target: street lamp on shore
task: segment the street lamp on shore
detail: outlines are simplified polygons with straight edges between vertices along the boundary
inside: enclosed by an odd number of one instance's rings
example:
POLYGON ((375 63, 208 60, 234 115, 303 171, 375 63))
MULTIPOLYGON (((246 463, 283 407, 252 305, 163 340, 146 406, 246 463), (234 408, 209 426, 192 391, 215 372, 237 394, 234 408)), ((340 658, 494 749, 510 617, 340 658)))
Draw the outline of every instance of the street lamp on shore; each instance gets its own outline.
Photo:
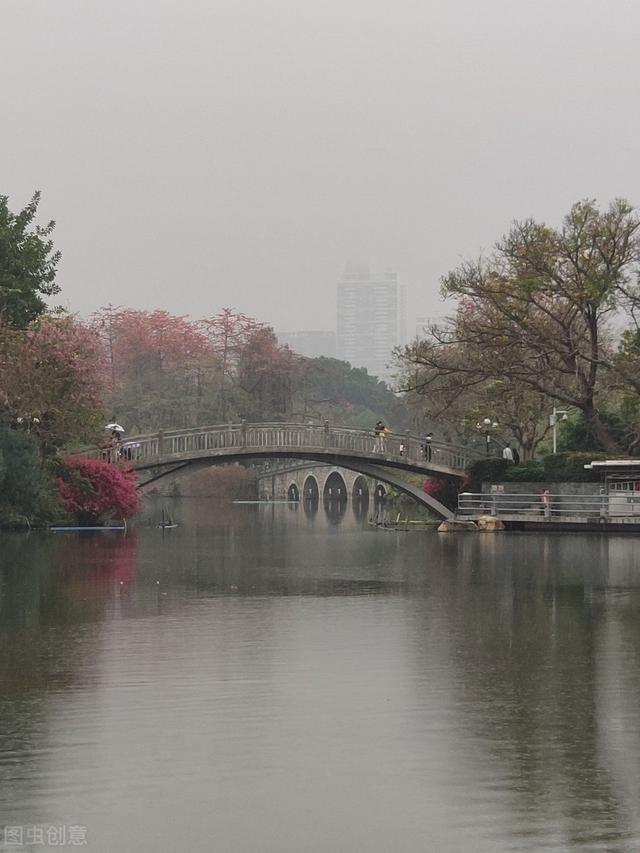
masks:
POLYGON ((491 439, 490 434, 492 429, 497 429, 499 425, 497 421, 493 420, 487 416, 480 422, 476 423, 476 429, 485 435, 485 454, 487 458, 490 454, 490 443, 491 439))
POLYGON ((554 406, 552 414, 549 417, 549 421, 553 431, 553 454, 556 454, 557 450, 557 423, 558 417, 559 415, 564 422, 568 419, 569 413, 567 410, 562 410, 558 409, 554 406))

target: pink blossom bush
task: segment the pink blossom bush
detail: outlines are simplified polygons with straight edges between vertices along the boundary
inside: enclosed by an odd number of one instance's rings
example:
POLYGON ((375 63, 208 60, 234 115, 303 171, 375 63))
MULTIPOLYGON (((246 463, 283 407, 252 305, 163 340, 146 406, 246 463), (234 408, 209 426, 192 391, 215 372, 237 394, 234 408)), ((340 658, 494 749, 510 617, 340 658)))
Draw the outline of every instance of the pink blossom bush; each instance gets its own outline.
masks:
POLYGON ((115 519, 125 519, 134 515, 139 511, 141 502, 140 495, 136 487, 136 472, 129 467, 112 465, 104 461, 75 456, 69 456, 62 461, 60 472, 57 482, 60 498, 66 510, 76 516, 79 522, 86 524, 115 519))

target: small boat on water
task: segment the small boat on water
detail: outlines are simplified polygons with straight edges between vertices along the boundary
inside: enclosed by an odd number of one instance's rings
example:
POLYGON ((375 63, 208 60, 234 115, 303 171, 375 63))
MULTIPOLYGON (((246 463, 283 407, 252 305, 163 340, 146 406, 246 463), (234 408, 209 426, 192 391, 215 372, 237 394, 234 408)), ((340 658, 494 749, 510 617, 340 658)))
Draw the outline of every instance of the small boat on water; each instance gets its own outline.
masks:
POLYGON ((162 518, 161 522, 157 526, 157 527, 164 530, 167 529, 173 529, 178 527, 178 524, 174 522, 170 515, 164 511, 163 507, 162 514, 162 518))

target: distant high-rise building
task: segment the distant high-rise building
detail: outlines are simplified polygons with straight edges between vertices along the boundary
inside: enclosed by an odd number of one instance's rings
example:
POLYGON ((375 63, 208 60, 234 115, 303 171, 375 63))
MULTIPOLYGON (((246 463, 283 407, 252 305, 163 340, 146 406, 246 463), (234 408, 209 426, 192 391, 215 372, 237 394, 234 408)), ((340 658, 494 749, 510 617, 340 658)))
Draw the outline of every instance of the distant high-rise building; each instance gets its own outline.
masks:
POLYGON ((407 334, 407 326, 406 287, 404 284, 400 284, 398 294, 398 345, 403 346, 408 343, 407 334))
POLYGON ((280 345, 287 346, 293 351, 309 358, 314 358, 322 356, 335 358, 336 354, 336 336, 334 331, 292 331, 290 332, 278 332, 277 337, 280 345))
POLYGON ((372 273, 367 265, 348 264, 337 288, 337 357, 349 362, 355 367, 366 367, 371 374, 387 380, 392 372, 389 366, 392 359, 393 349, 406 337, 406 324, 404 320, 404 298, 396 272, 372 273))

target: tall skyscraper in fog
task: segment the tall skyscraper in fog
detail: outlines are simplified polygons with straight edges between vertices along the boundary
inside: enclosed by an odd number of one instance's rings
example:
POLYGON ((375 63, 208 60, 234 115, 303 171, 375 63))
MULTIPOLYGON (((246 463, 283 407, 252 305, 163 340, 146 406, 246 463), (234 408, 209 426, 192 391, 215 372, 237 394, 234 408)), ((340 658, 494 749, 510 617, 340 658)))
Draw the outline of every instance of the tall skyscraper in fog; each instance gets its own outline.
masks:
POLYGON ((348 264, 337 288, 337 357, 349 362, 355 367, 366 367, 370 373, 387 380, 392 372, 389 367, 394 347, 404 342, 406 324, 404 305, 404 289, 399 285, 397 272, 372 273, 367 265, 348 264))

